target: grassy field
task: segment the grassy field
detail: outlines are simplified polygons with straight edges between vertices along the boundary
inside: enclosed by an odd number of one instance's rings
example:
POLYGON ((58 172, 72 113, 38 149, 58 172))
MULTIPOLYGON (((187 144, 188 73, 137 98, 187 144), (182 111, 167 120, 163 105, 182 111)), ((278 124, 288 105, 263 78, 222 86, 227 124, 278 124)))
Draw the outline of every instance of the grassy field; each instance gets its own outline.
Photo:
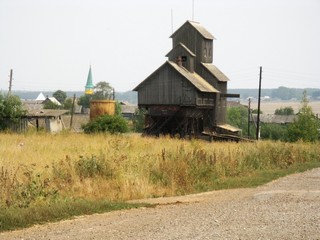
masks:
MULTIPOLYGON (((74 134, 66 132, 58 135, 52 135, 44 133, 30 133, 25 135, 11 134, 0 134, 0 231, 37 222, 61 218, 56 213, 68 211, 59 209, 68 209, 71 213, 66 216, 88 213, 106 211, 113 202, 122 202, 133 199, 164 196, 178 195, 216 189, 255 186, 287 174, 320 166, 320 149, 317 144, 305 143, 289 143, 265 141, 250 143, 211 143, 198 140, 189 141, 167 138, 145 138, 135 134, 121 135, 94 135, 74 134), (21 220, 23 214, 28 216, 32 213, 39 212, 39 218, 32 214, 36 218, 15 226, 17 219, 21 220), (88 210, 88 206, 93 206, 97 208, 88 210)), ((125 207, 137 207, 125 205, 125 207)))

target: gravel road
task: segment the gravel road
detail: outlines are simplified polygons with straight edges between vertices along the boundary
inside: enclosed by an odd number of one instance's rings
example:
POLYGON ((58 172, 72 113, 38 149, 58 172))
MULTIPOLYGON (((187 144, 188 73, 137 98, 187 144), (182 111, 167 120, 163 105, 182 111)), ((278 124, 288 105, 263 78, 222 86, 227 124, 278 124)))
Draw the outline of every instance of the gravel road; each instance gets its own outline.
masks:
POLYGON ((143 208, 119 211, 109 213, 78 217, 74 219, 32 227, 27 229, 9 232, 1 233, 0 238, 5 240, 16 239, 55 239, 59 240, 72 239, 196 239, 320 239, 320 168, 285 177, 254 189, 241 189, 216 191, 180 197, 149 199, 144 199, 143 202, 158 203, 156 208, 143 208))

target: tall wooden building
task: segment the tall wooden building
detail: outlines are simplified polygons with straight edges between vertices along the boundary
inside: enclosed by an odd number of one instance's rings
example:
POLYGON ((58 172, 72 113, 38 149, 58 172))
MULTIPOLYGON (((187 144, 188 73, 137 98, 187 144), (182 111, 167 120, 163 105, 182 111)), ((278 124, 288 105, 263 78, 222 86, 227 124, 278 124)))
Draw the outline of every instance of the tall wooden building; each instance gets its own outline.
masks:
POLYGON ((226 124, 226 97, 239 97, 239 95, 227 94, 227 83, 229 80, 213 63, 213 43, 214 37, 202 26, 198 22, 187 21, 177 30, 171 35, 173 46, 172 50, 167 54, 168 60, 137 86, 134 90, 138 92, 138 107, 147 109, 145 134, 170 134, 174 135, 179 134, 183 137, 187 135, 199 135, 205 132, 236 132, 237 130, 226 124))

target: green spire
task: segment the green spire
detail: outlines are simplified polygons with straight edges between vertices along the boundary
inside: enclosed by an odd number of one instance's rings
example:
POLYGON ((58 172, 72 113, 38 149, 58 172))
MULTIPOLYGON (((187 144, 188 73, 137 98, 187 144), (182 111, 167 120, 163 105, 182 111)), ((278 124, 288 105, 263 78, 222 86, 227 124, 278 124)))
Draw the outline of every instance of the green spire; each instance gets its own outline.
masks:
POLYGON ((93 84, 92 79, 91 64, 89 70, 89 71, 86 84, 85 89, 85 94, 91 95, 92 94, 93 94, 94 85, 93 84))

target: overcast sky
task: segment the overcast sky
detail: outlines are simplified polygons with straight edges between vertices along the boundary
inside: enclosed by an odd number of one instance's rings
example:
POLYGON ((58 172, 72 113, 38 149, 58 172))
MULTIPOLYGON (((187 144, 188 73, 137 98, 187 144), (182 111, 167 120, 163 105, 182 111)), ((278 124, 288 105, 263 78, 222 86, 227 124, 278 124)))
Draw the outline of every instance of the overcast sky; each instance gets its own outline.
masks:
POLYGON ((173 48, 169 36, 187 20, 193 20, 199 22, 215 37, 213 54, 214 64, 229 77, 228 88, 258 88, 259 66, 263 67, 262 88, 276 88, 280 86, 299 88, 320 88, 320 0, 139 0, 0 0, 0 91, 6 91, 8 87, 10 69, 14 70, 13 90, 55 91, 59 89, 66 91, 79 91, 84 90, 90 64, 92 68, 93 82, 106 81, 118 91, 126 91, 131 90, 159 67, 168 59, 164 56, 173 48))

